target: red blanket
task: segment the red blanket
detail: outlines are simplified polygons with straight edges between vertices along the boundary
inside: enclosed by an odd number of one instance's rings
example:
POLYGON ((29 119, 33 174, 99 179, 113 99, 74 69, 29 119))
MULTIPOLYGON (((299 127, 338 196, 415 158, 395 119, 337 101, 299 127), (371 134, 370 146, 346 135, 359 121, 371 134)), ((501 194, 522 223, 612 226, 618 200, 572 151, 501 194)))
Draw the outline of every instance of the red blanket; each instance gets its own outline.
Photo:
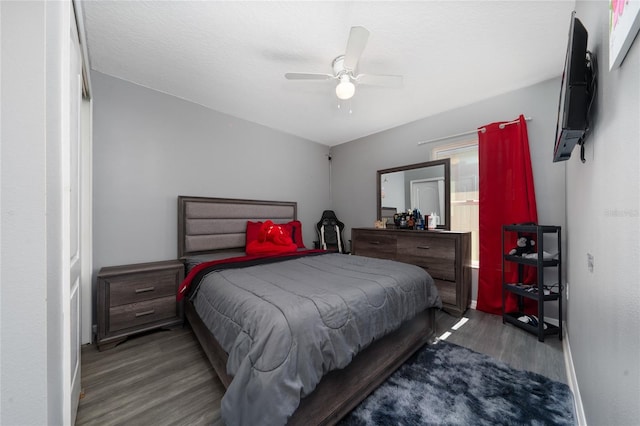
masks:
POLYGON ((179 287, 177 295, 177 302, 181 301, 188 292, 192 282, 198 282, 203 276, 212 271, 233 267, 252 266, 256 264, 265 263, 316 254, 329 253, 330 251, 314 249, 316 250, 304 250, 295 252, 272 254, 251 255, 234 257, 225 259, 206 262, 201 263, 192 268, 179 287))

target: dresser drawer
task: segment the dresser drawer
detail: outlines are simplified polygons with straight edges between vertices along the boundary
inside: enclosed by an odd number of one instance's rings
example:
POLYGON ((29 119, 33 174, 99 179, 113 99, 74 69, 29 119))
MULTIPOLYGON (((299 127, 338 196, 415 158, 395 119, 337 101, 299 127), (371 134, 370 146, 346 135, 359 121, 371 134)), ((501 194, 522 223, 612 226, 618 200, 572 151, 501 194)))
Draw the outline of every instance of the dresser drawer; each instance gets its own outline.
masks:
POLYGON ((457 300, 457 286, 456 282, 450 281, 438 280, 440 279, 434 279, 434 282, 437 288, 443 304, 448 304, 455 305, 457 300))
POLYGON ((113 332, 127 328, 140 326, 144 324, 148 324, 166 319, 177 317, 177 311, 175 295, 159 298, 142 302, 117 306, 110 309, 109 327, 109 331, 113 332))
POLYGON ((396 255, 396 248, 397 240, 395 235, 378 232, 362 231, 354 231, 352 234, 352 250, 354 254, 364 256, 387 259, 393 259, 396 255))
POLYGON ((396 259, 403 262, 417 265, 425 268, 434 279, 440 279, 456 281, 456 264, 455 260, 456 252, 456 240, 449 238, 442 238, 426 235, 422 236, 416 235, 411 235, 401 239, 397 243, 397 255, 396 259))
POLYGON ((450 313, 459 316, 463 314, 469 305, 471 290, 471 232, 435 231, 394 229, 352 228, 352 254, 380 258, 385 258, 419 266, 425 269, 434 280, 443 304, 443 309, 450 313))
POLYGON ((168 296, 175 296, 176 292, 176 285, 178 281, 176 270, 168 270, 164 271, 157 271, 118 276, 109 279, 110 289, 110 297, 109 306, 112 307, 168 296))

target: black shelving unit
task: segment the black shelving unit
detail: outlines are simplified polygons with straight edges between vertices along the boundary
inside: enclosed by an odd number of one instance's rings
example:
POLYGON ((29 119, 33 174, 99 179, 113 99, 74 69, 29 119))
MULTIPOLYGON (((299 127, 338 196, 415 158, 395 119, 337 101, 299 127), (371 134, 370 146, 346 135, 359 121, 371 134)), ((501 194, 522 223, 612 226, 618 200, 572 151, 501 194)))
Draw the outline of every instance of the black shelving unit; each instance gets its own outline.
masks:
POLYGON ((552 335, 557 334, 560 340, 562 339, 562 262, 561 239, 561 226, 529 225, 515 225, 503 225, 502 232, 502 307, 503 323, 508 322, 527 331, 537 335, 539 341, 543 342, 546 335, 552 335), (536 250, 538 254, 538 258, 530 258, 506 254, 512 247, 505 248, 505 235, 511 232, 517 233, 517 236, 536 236, 536 250), (538 322, 537 326, 519 320, 524 314, 524 303, 525 299, 537 300, 537 314, 538 322), (557 254, 551 259, 544 259, 544 246, 543 235, 552 233, 557 235, 557 254), (558 301, 558 326, 544 322, 545 314, 544 306, 546 301, 558 301), (518 283, 507 282, 505 276, 505 262, 512 262, 518 265, 518 283), (548 267, 557 267, 557 287, 546 287, 544 281, 544 270, 548 267), (524 266, 536 267, 536 282, 532 284, 523 284, 524 266), (515 294, 517 298, 517 312, 506 312, 506 300, 509 293, 515 294), (549 294, 544 294, 546 289, 549 294))

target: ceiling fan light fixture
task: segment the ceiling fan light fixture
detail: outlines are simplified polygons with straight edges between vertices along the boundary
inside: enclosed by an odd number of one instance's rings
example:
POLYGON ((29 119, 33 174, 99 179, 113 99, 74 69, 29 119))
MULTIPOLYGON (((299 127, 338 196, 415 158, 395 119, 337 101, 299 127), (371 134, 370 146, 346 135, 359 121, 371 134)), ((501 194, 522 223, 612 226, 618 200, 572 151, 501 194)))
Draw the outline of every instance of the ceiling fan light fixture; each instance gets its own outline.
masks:
POLYGON ((351 81, 349 75, 342 75, 339 82, 336 87, 336 95, 339 99, 344 100, 350 99, 354 95, 355 91, 355 85, 351 81))
POLYGON ((402 83, 402 76, 398 75, 359 74, 356 70, 358 69, 358 63, 367 43, 370 32, 366 28, 359 26, 355 26, 351 28, 346 48, 345 53, 336 57, 331 63, 333 74, 321 73, 286 73, 285 78, 292 80, 338 80, 335 89, 336 96, 339 100, 344 101, 351 99, 355 93, 355 82, 359 85, 388 86, 399 87, 402 83))

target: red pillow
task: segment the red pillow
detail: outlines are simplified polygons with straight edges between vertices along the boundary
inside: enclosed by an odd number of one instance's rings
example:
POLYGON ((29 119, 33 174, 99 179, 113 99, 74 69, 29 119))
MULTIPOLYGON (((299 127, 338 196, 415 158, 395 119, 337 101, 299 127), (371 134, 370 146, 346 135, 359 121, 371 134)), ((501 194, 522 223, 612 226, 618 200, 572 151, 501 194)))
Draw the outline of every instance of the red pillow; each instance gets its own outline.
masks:
POLYGON ((295 220, 287 223, 286 226, 291 228, 287 228, 290 234, 293 241, 297 246, 299 248, 306 248, 303 241, 302 229, 302 225, 300 221, 295 220))
MULTIPOLYGON (((302 226, 301 221, 295 220, 282 225, 286 231, 287 231, 298 248, 306 248, 306 247, 303 241, 302 226)), ((246 242, 245 247, 251 242, 257 240, 261 226, 264 224, 260 221, 256 222, 251 221, 247 221, 246 238, 246 242)))
POLYGON ((262 225, 258 234, 258 242, 271 242, 277 245, 294 245, 289 232, 286 226, 274 224, 271 220, 266 220, 262 225))
POLYGON ((259 222, 247 221, 246 236, 246 240, 245 247, 249 245, 252 241, 256 241, 258 239, 259 233, 260 230, 263 224, 263 222, 259 222))
POLYGON ((245 250, 248 255, 273 254, 288 252, 295 252, 298 246, 293 242, 285 225, 275 225, 272 221, 268 220, 261 224, 256 239, 247 243, 245 250))

